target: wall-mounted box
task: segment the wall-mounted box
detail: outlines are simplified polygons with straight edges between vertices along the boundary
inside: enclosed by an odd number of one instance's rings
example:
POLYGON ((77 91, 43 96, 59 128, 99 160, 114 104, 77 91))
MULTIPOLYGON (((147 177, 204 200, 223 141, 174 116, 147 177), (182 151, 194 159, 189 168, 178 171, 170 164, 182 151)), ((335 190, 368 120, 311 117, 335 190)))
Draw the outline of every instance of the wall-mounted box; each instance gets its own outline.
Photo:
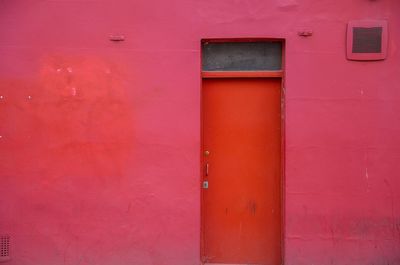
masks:
POLYGON ((386 58, 387 54, 388 36, 388 32, 387 21, 383 20, 360 20, 358 21, 349 21, 347 29, 347 59, 352 60, 358 60, 362 61, 367 60, 382 60, 386 58))

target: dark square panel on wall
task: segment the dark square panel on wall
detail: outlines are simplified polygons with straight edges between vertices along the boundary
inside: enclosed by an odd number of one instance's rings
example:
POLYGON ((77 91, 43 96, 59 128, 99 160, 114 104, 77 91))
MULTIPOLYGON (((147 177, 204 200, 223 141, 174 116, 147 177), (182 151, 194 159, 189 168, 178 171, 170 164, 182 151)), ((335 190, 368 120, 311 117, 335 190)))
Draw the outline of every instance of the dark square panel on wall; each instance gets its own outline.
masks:
POLYGON ((369 28, 357 27, 353 27, 353 38, 352 53, 380 53, 382 46, 382 27, 373 27, 369 28))
POLYGON ((388 38, 387 27, 387 22, 380 20, 371 20, 365 21, 353 21, 349 22, 347 32, 347 58, 351 60, 381 60, 386 58, 387 50, 387 42, 388 38))

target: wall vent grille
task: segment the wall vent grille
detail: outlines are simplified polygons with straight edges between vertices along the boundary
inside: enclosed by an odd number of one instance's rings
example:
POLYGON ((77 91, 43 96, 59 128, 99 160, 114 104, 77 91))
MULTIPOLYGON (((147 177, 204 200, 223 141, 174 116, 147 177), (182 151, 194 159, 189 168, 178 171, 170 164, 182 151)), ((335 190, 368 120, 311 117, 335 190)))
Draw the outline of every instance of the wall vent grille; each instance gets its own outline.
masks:
POLYGON ((357 27, 353 27, 353 40, 352 53, 380 53, 382 50, 381 45, 382 47, 382 27, 373 27, 369 28, 357 27))
POLYGON ((364 61, 384 60, 387 56, 388 38, 388 24, 386 20, 354 20, 348 22, 347 37, 347 59, 351 60, 364 61))
POLYGON ((7 261, 10 259, 10 236, 8 235, 0 235, 0 262, 7 261))

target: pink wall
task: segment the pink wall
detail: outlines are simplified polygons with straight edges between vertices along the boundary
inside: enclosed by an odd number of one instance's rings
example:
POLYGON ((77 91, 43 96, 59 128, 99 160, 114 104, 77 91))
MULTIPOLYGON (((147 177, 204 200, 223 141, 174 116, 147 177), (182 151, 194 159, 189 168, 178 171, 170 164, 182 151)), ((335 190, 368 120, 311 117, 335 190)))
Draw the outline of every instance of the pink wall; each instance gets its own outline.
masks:
POLYGON ((0 193, 0 234, 9 233, 12 237, 12 265, 129 265, 199 265, 200 215, 199 205, 200 89, 200 38, 269 37, 286 38, 286 105, 285 264, 290 265, 330 264, 372 265, 400 265, 400 1, 396 0, 246 0, 185 0, 140 0, 132 1, 90 0, 16 1, 0 2, 0 122, 0 193), (377 62, 357 62, 345 60, 345 41, 346 23, 350 20, 368 18, 389 20, 389 47, 387 60, 377 62), (117 44, 108 40, 109 33, 124 34, 127 40, 117 44), (315 34, 308 38, 298 37, 297 31, 310 28, 315 34))

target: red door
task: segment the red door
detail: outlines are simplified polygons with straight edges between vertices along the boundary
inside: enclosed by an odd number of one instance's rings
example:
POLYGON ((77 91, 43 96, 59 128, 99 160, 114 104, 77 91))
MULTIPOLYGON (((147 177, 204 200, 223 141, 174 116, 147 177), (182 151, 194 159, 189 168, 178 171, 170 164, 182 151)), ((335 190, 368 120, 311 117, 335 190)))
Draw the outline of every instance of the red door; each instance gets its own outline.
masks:
POLYGON ((203 153, 202 232, 202 260, 206 263, 281 265, 281 78, 218 78, 203 80, 203 153))

